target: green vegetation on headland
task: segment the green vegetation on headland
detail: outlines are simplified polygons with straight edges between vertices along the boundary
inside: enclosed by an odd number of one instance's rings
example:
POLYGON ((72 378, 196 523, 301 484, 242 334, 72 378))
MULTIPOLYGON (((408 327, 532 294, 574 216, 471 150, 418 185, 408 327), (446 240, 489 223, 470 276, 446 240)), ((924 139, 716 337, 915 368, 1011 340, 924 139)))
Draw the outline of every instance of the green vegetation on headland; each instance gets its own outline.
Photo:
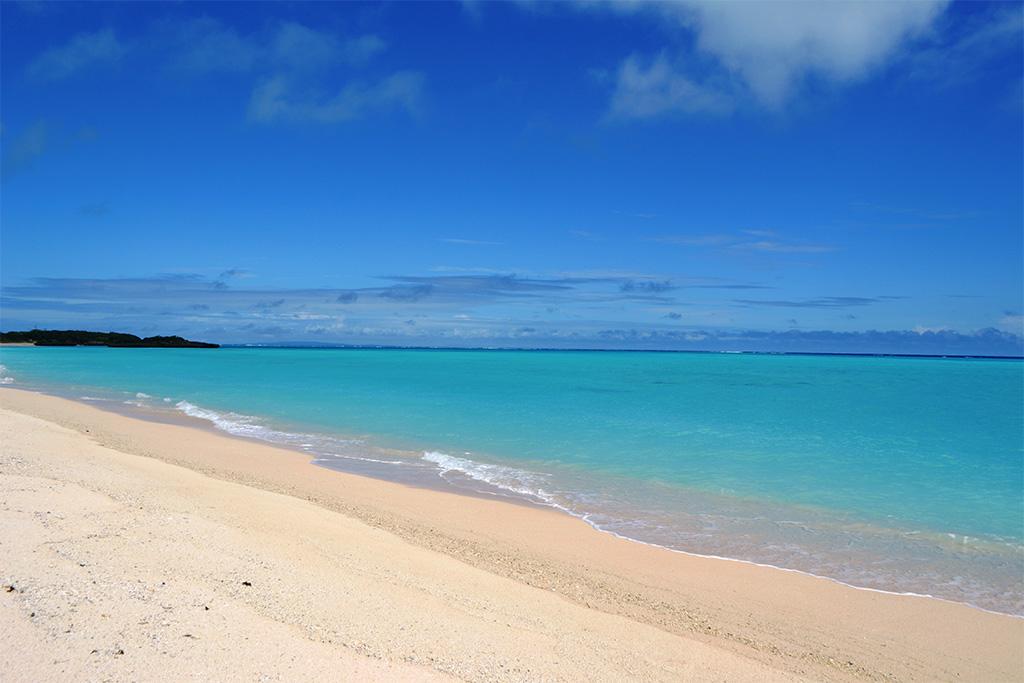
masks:
POLYGON ((0 332, 0 343, 25 343, 40 346, 94 346, 152 348, 218 348, 219 344, 191 341, 178 336, 156 336, 141 338, 132 334, 112 332, 95 332, 76 330, 44 330, 35 329, 28 331, 0 332))

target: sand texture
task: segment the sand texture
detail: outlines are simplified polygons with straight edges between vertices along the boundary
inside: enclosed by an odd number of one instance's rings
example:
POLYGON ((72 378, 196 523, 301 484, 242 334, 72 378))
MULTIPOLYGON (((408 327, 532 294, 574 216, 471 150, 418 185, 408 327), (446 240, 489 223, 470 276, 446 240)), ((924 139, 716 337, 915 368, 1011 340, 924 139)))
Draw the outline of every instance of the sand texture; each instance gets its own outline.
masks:
POLYGON ((405 486, 317 468, 304 455, 190 426, 142 421, 63 399, 6 388, 0 396, 0 680, 435 680, 1019 680, 1024 679, 1024 621, 947 602, 859 590, 793 572, 669 552, 597 532, 579 520, 546 509, 405 486))

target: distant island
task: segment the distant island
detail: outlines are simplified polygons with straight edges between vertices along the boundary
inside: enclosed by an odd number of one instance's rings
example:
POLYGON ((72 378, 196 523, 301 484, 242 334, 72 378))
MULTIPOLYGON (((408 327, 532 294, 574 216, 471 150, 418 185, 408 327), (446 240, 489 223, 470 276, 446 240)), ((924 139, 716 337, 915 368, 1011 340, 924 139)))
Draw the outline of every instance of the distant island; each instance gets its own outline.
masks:
POLYGON ((219 348, 218 344, 194 341, 178 336, 154 336, 142 338, 132 334, 113 332, 96 332, 76 330, 46 330, 34 329, 29 331, 20 331, 0 332, 0 343, 32 344, 36 346, 101 346, 123 348, 219 348))

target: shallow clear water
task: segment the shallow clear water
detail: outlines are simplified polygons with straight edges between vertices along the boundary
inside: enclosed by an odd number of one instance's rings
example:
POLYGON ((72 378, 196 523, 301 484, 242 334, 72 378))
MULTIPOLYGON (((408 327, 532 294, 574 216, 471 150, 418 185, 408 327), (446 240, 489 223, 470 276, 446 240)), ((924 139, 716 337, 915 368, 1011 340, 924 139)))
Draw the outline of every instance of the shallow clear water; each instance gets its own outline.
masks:
POLYGON ((321 464, 391 478, 449 483, 494 494, 519 496, 564 509, 607 531, 680 550, 761 562, 827 576, 858 586, 931 595, 1024 615, 1024 362, 989 360, 664 353, 311 349, 216 349, 2 348, 0 358, 11 385, 187 412, 237 434, 279 442, 319 454, 321 464), (412 458, 380 447, 413 450, 412 458))

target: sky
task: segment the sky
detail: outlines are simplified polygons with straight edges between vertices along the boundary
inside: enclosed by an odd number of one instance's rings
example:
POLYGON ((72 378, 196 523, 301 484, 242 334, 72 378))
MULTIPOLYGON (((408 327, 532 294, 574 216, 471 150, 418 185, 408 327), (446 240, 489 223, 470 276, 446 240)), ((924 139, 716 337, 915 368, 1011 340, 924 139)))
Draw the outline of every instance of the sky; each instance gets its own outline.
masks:
POLYGON ((223 343, 303 342, 394 345, 995 354, 1024 354, 1024 5, 1009 2, 711 3, 683 0, 669 4, 632 2, 292 3, 0 3, 0 329, 111 329, 145 335, 174 334, 223 343))

